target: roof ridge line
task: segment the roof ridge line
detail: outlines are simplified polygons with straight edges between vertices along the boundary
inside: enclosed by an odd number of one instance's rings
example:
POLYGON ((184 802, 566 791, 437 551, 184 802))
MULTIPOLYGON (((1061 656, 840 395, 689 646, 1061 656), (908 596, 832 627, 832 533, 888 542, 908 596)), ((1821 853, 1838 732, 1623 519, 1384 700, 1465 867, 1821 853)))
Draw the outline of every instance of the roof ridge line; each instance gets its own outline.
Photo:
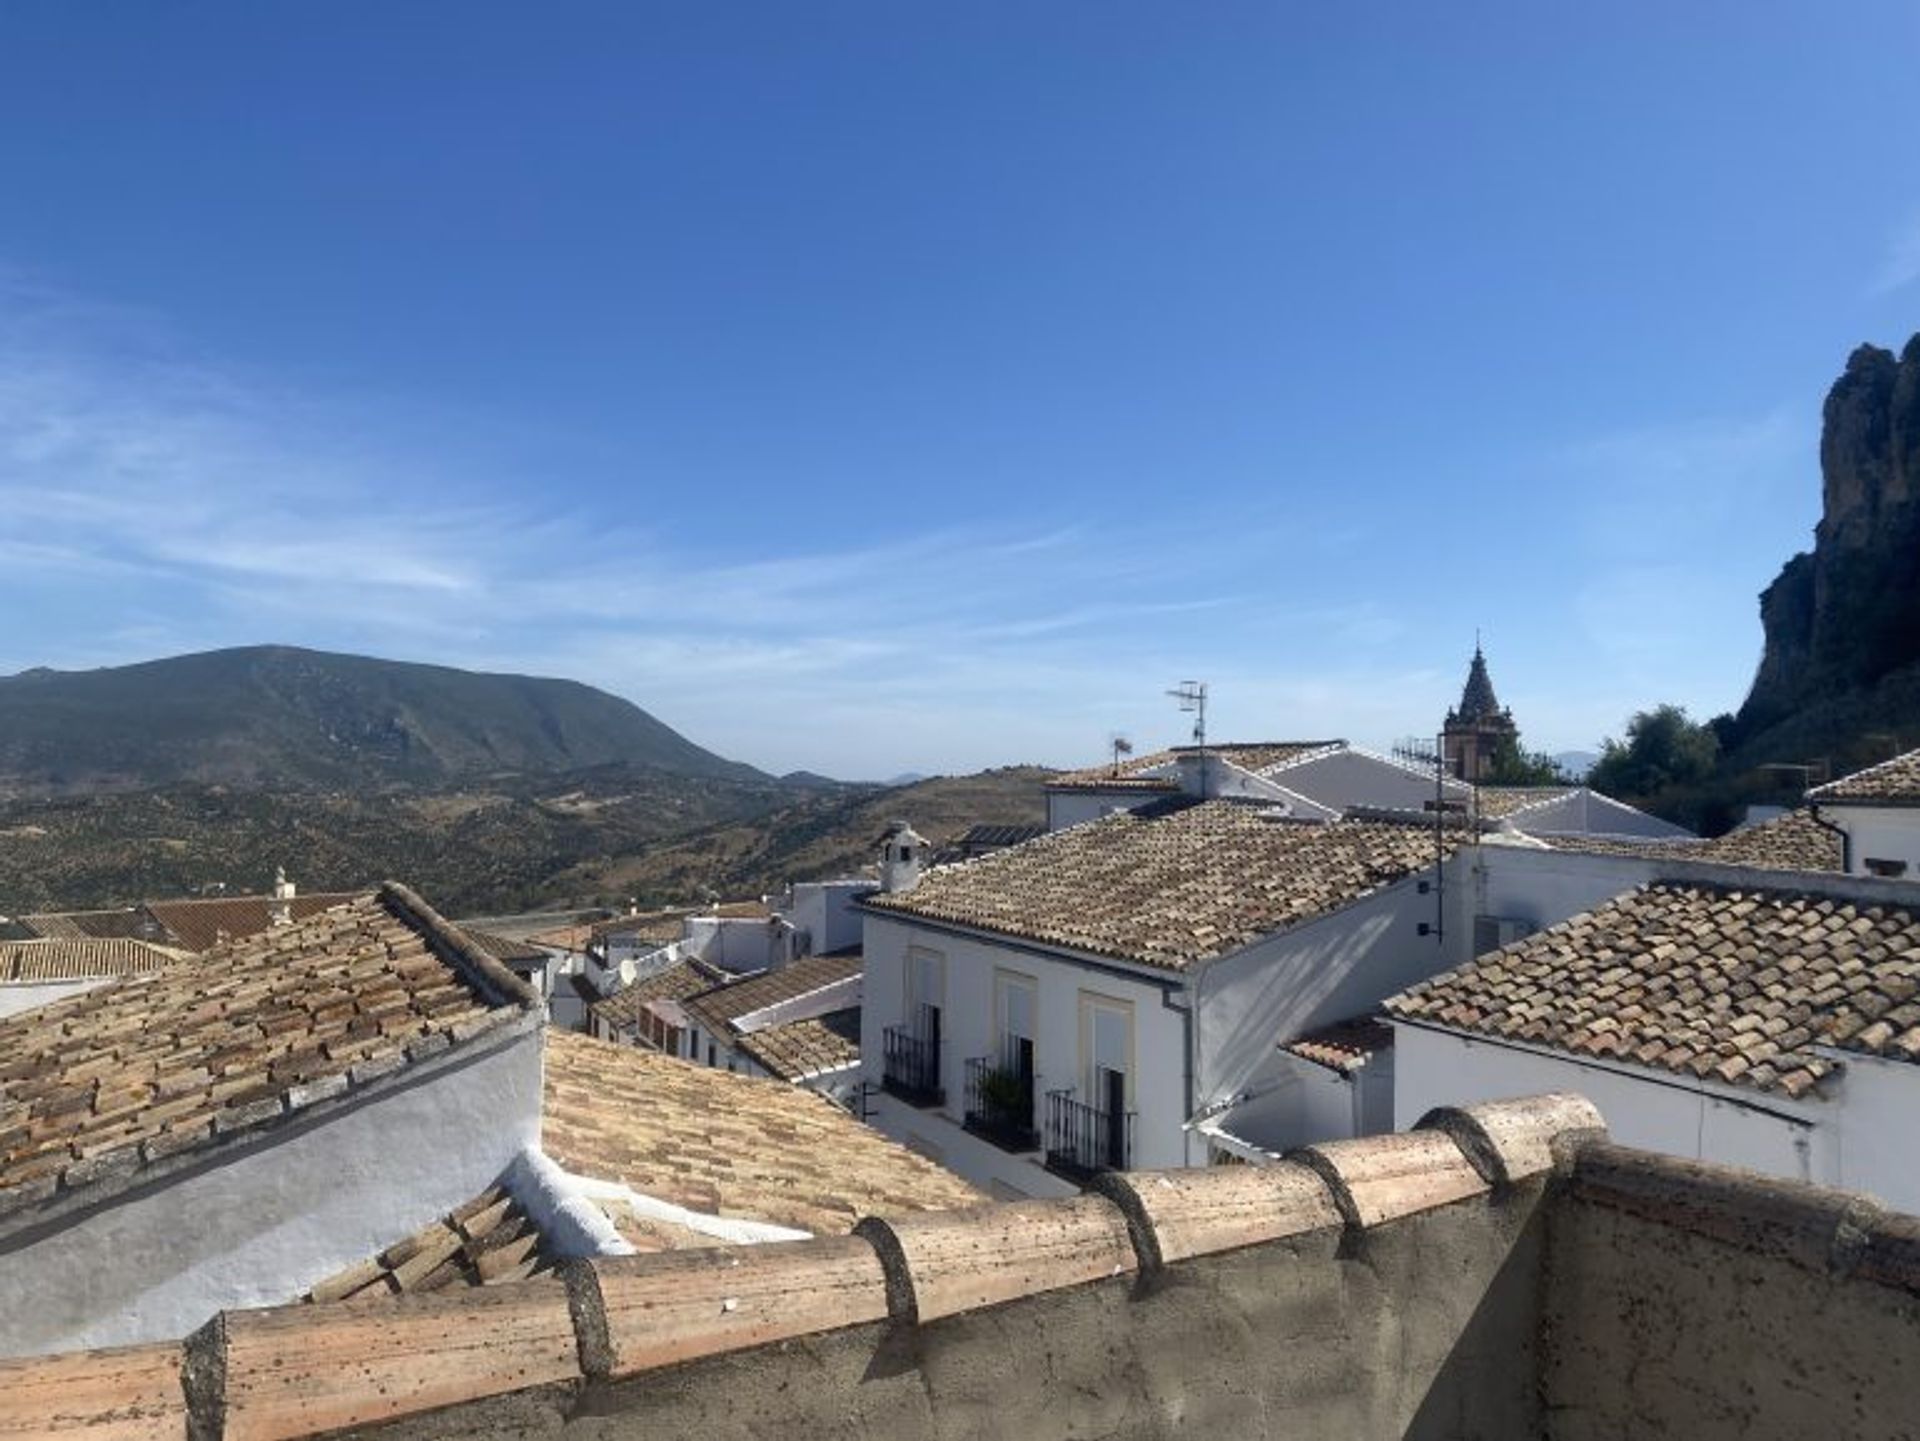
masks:
POLYGON ((382 882, 376 893, 382 904, 416 930, 423 932, 431 946, 491 1004, 517 1004, 525 1008, 538 1005, 539 997, 532 987, 473 941, 463 929, 444 918, 408 886, 394 879, 382 882))

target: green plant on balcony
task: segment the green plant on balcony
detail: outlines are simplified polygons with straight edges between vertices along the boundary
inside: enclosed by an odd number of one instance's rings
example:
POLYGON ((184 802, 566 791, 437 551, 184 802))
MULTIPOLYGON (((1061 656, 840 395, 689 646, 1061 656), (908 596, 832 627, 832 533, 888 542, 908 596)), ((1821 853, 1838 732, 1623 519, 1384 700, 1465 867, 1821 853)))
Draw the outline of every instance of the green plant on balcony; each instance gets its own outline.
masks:
POLYGON ((980 1077, 979 1092, 981 1105, 988 1116, 1028 1124, 1032 1103, 1031 1083, 1016 1071, 994 1067, 980 1077))

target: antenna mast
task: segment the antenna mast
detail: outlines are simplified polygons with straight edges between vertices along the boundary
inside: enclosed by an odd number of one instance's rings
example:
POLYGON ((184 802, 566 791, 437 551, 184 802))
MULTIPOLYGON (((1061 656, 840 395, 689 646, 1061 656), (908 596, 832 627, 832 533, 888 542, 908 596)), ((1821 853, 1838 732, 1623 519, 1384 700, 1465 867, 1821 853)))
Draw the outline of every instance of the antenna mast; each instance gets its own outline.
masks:
POLYGON ((1204 754, 1206 743, 1206 721, 1207 683, 1196 681, 1183 681, 1175 688, 1165 693, 1178 701, 1180 711, 1195 714, 1196 720, 1193 730, 1193 744, 1204 754))

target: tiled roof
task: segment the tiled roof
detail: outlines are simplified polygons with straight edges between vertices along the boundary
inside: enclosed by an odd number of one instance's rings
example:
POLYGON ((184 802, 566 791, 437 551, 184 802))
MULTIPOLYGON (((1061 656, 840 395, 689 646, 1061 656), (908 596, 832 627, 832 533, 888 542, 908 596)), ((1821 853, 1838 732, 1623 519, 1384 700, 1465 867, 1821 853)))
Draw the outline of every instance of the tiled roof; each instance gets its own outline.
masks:
POLYGON ((468 938, 477 948, 506 965, 542 964, 551 958, 548 951, 527 941, 498 935, 494 933, 470 928, 463 928, 468 938))
MULTIPOLYGON (((223 941, 240 941, 265 933, 271 926, 276 901, 270 896, 240 896, 147 902, 144 908, 188 950, 207 952, 223 941)), ((318 893, 296 896, 287 903, 291 917, 296 922, 355 899, 356 893, 318 893)))
POLYGON ((0 944, 0 982, 30 982, 119 977, 158 970, 178 962, 181 954, 136 941, 87 939, 83 940, 48 940, 0 944))
POLYGON ((152 974, 137 976, 0 1021, 0 1198, 20 1187, 27 1199, 41 1200, 100 1181, 122 1181, 147 1166, 367 1083, 515 1017, 535 1014, 536 1000, 520 980, 479 952, 404 887, 391 884, 319 915, 152 974))
POLYGON ((583 951, 594 937, 595 927, 588 922, 548 929, 529 936, 528 941, 566 951, 583 951))
POLYGON ((1803 1094, 1831 1067, 1813 1049, 1823 1042, 1908 1061, 1920 1059, 1920 910, 1801 893, 1727 890, 1699 885, 1658 884, 1611 902, 1407 990, 1385 1004, 1393 1016, 1795 1096, 1803 1094))
POLYGON ((726 977, 726 973, 697 958, 690 957, 643 979, 592 1005, 591 1012, 609 1024, 619 1025, 636 1021, 649 1002, 660 1000, 681 1001, 708 989, 726 977))
POLYGON ((1637 857, 1656 860, 1680 859, 1768 869, 1816 872, 1839 872, 1842 868, 1840 838, 1817 823, 1804 808, 1710 840, 1682 836, 1671 839, 1572 834, 1538 834, 1534 837, 1558 851, 1637 857))
POLYGON ((1489 819, 1504 819, 1524 811, 1560 800, 1577 793, 1580 788, 1567 786, 1498 786, 1483 785, 1474 787, 1479 813, 1489 819))
MULTIPOLYGON (((867 897, 864 904, 882 913, 930 919, 1176 970, 1240 948, 1261 937, 1331 912, 1434 863, 1436 839, 1433 827, 1346 820, 1323 824, 1272 819, 1257 803, 1217 799, 1203 804, 1154 806, 1077 826, 961 866, 933 869, 909 892, 867 897)), ((1456 828, 1442 838, 1447 853, 1463 838, 1456 828)))
POLYGON ((539 1230, 504 1189, 494 1187, 404 1240, 314 1286, 304 1300, 326 1303, 529 1279, 551 1271, 554 1259, 544 1250, 539 1230))
POLYGON ((39 937, 58 940, 103 939, 166 939, 155 922, 140 908, 124 907, 100 910, 30 914, 21 918, 39 937))
MULTIPOLYGON (((1047 781, 1048 789, 1116 789, 1179 790, 1178 777, 1149 775, 1145 773, 1172 765, 1181 755, 1195 753, 1197 748, 1186 745, 1128 758, 1116 766, 1109 764, 1056 774, 1047 781)), ((1243 769, 1257 773, 1288 765, 1309 755, 1344 744, 1338 741, 1231 742, 1207 746, 1207 751, 1243 769)))
POLYGON ((847 1232, 862 1215, 888 1216, 978 1204, 984 1197, 958 1177, 886 1138, 810 1089, 701 1067, 648 1051, 551 1029, 547 1030, 543 1148, 559 1165, 579 1175, 623 1183, 634 1191, 708 1214, 765 1221, 821 1234, 847 1232))
POLYGON ((761 1029, 738 1037, 733 1043, 774 1075, 791 1083, 858 1065, 860 1058, 861 1009, 851 1008, 822 1016, 761 1029))
POLYGON ((1689 853, 1692 857, 1730 864, 1803 871, 1839 872, 1844 869, 1841 838, 1818 823, 1806 809, 1795 809, 1774 819, 1706 841, 1689 853))
POLYGON ((1057 774, 1046 781, 1047 789, 1082 789, 1091 790, 1134 789, 1154 791, 1178 791, 1180 782, 1174 777, 1149 775, 1145 773, 1169 765, 1177 758, 1172 750, 1162 750, 1128 758, 1115 765, 1111 763, 1057 774))
POLYGON ((1920 748, 1813 789, 1807 793, 1807 800, 1817 804, 1850 804, 1920 805, 1920 748))
MULTIPOLYGON (((1311 755, 1344 745, 1340 740, 1323 741, 1298 741, 1255 743, 1229 743, 1207 746, 1208 751, 1247 771, 1262 773, 1292 764, 1311 755)), ((1175 747, 1174 755, 1195 753, 1197 747, 1175 747)))
POLYGON ((762 972, 744 979, 725 983, 683 999, 683 1006, 690 1018, 710 1033, 722 1033, 733 1020, 787 1000, 798 998, 862 974, 863 956, 858 950, 802 958, 780 968, 762 972))
POLYGON ((1280 1049, 1289 1054, 1344 1074, 1350 1074, 1361 1069, 1375 1056, 1391 1048, 1393 1041, 1393 1027, 1376 1017, 1366 1016, 1340 1021, 1282 1043, 1280 1049))

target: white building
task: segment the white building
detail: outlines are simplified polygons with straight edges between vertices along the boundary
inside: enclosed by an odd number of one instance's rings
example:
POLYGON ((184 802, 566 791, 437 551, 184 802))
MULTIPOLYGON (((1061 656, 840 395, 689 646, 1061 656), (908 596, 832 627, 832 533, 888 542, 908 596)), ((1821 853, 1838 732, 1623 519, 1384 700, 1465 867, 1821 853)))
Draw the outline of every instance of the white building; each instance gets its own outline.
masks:
POLYGON ((1811 790, 1806 797, 1815 817, 1838 829, 1844 836, 1844 865, 1849 874, 1920 879, 1920 749, 1811 790))
MULTIPOLYGON (((1461 830, 1368 821, 1302 822, 1256 800, 1181 798, 1066 829, 976 861, 898 876, 908 887, 868 898, 862 1050, 871 1119, 887 1133, 1001 1194, 1060 1194, 1101 1168, 1204 1165, 1217 1148, 1207 1123, 1285 1083, 1279 1043, 1368 1012, 1389 994, 1469 953, 1459 934, 1469 896, 1461 830)), ((1371 1108, 1350 1106, 1341 1134, 1386 1111, 1376 1098, 1371 1108)), ((1265 1114, 1254 1119, 1291 1127, 1295 1118, 1265 1114)))
POLYGON ((1920 1096, 1920 887, 1809 872, 1790 874, 1670 861, 1659 863, 1660 880, 1411 989, 1386 1004, 1394 1025, 1395 1119, 1416 1117, 1438 1103, 1465 1104, 1551 1087, 1580 1090, 1604 1110, 1615 1139, 1628 1144, 1823 1184, 1868 1190, 1899 1208, 1920 1207, 1920 1145, 1888 1143, 1889 1136, 1910 1135, 1920 1096))

